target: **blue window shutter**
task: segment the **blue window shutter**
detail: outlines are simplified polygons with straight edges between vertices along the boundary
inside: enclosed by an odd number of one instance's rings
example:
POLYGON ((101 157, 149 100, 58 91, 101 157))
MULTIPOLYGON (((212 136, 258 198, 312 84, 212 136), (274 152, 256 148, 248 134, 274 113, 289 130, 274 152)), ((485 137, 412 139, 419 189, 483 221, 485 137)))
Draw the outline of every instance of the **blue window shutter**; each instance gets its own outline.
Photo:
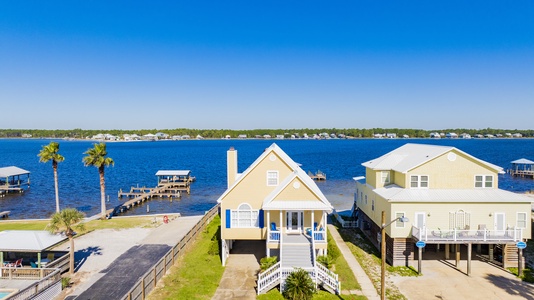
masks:
POLYGON ((259 212, 259 218, 258 216, 259 222, 259 228, 264 228, 264 213, 263 209, 260 209, 259 212))
POLYGON ((226 211, 226 228, 231 228, 231 211, 232 210, 228 209, 226 211))

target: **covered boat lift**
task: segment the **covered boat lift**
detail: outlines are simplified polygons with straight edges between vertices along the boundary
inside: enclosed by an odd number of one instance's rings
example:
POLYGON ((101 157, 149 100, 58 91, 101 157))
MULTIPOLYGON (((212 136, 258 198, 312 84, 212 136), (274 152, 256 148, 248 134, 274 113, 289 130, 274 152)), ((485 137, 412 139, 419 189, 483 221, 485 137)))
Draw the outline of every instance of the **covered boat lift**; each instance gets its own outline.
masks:
POLYGON ((30 187, 30 172, 15 166, 11 166, 5 167, 0 168, 0 193, 15 192, 23 192, 23 186, 30 187))
POLYGON ((534 180, 534 161, 529 160, 524 158, 522 158, 511 162, 512 166, 512 168, 508 170, 509 174, 515 177, 522 177, 533 178, 534 180))

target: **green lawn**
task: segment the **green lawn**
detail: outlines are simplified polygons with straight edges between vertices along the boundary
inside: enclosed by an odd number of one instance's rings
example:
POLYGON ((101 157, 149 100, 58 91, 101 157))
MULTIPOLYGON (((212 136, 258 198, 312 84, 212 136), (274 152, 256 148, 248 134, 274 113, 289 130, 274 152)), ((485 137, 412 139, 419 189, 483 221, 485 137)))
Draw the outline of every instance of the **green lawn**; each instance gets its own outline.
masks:
POLYGON ((187 252, 171 269, 169 274, 163 279, 163 284, 159 283, 157 288, 148 296, 148 299, 210 299, 215 293, 224 272, 219 255, 212 255, 208 254, 213 237, 219 235, 220 221, 220 217, 217 215, 187 252))
MULTIPOLYGON (((364 300, 368 299, 364 296, 356 295, 335 295, 325 291, 320 290, 314 295, 313 300, 364 300)), ((283 296, 277 289, 273 289, 267 293, 258 296, 257 299, 260 300, 284 300, 283 296)))
POLYGON ((0 231, 9 230, 46 230, 46 227, 49 222, 50 221, 42 221, 38 220, 40 221, 16 221, 18 222, 10 221, 0 221, 0 231))

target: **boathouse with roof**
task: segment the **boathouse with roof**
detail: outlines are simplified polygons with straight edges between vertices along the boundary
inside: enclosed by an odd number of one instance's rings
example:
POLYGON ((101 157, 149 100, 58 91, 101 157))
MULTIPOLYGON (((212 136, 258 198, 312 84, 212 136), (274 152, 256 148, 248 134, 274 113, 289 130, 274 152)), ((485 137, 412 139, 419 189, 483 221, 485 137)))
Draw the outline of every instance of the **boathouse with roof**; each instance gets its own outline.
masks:
POLYGON ((15 166, 11 166, 5 167, 0 168, 0 195, 10 192, 23 192, 23 187, 30 187, 30 172, 15 166))
POLYGON ((266 271, 258 275, 257 293, 263 293, 285 282, 285 278, 296 268, 302 268, 308 271, 314 281, 320 286, 333 293, 340 293, 340 285, 338 276, 316 262, 317 255, 327 255, 327 216, 334 208, 311 178, 276 144, 272 144, 242 173, 238 173, 237 150, 230 148, 227 152, 228 189, 218 198, 221 208, 221 220, 222 262, 224 266, 231 252, 233 242, 240 240, 258 240, 265 241, 265 256, 277 255, 279 262, 266 271))
MULTIPOLYGON (((531 238, 531 199, 526 196, 499 189, 498 185, 499 175, 504 173, 502 168, 472 156, 454 147, 417 144, 406 144, 380 157, 363 163, 366 170, 365 177, 356 178, 355 213, 358 217, 359 227, 377 247, 380 242, 381 212, 386 211, 386 224, 400 217, 407 217, 410 222, 404 223, 399 220, 386 228, 387 262, 393 265, 408 265, 415 257, 416 242, 421 241, 426 245, 425 250, 444 251, 444 258, 449 260, 453 247, 457 266, 460 259, 460 250, 467 254, 469 275, 472 246, 476 246, 477 254, 505 267, 517 267, 520 261, 520 252, 516 245, 531 238)), ((422 256, 422 251, 418 251, 417 257, 422 256)))

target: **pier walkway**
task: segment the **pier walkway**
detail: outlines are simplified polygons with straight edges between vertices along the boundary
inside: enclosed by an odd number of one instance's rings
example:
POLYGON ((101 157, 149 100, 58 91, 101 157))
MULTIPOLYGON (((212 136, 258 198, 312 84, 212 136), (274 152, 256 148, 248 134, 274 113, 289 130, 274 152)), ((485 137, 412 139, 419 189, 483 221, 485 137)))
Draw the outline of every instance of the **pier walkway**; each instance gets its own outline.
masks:
POLYGON ((190 184, 181 182, 170 182, 166 183, 160 183, 157 187, 153 188, 140 187, 132 187, 129 193, 125 193, 120 190, 118 194, 119 198, 123 196, 130 197, 135 197, 117 206, 106 211, 106 215, 109 217, 117 215, 132 208, 133 207, 141 204, 146 201, 156 197, 168 197, 169 199, 178 198, 181 196, 181 192, 185 191, 190 195, 190 184))

